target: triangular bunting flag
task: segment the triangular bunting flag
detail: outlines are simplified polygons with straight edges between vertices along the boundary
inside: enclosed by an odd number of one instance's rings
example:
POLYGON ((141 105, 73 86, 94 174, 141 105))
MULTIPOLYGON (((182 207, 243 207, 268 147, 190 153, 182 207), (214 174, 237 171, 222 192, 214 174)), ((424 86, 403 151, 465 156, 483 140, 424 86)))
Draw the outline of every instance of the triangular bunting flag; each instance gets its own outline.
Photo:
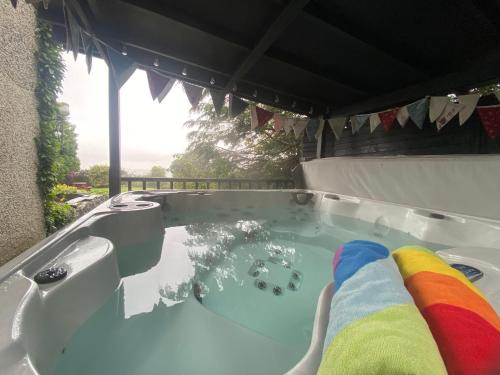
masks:
POLYGON ((457 97, 457 101, 455 102, 449 101, 445 107, 441 115, 436 119, 436 124, 438 131, 442 128, 452 119, 459 113, 459 121, 461 125, 470 117, 475 108, 480 97, 480 94, 471 94, 457 97))
POLYGON ((450 98, 446 96, 435 96, 430 98, 429 112, 429 116, 430 122, 435 122, 437 119, 443 112, 446 106, 450 101, 450 98))
POLYGON ((370 130, 371 134, 381 123, 380 116, 379 118, 378 113, 372 113, 369 118, 370 130))
POLYGON ((153 100, 158 99, 162 93, 162 99, 164 98, 173 85, 173 79, 169 78, 158 73, 154 71, 150 70, 151 71, 147 71, 147 76, 151 95, 153 100))
POLYGON ((309 141, 313 141, 315 139, 315 135, 319 127, 320 123, 318 118, 313 118, 315 119, 309 119, 306 126, 306 131, 307 137, 309 141))
POLYGON ((401 127, 403 127, 404 128, 410 116, 408 110, 406 106, 400 107, 397 113, 396 118, 401 127))
POLYGON ((266 124, 273 116, 273 112, 268 111, 253 104, 252 103, 250 107, 251 111, 251 130, 253 130, 266 124))
POLYGON ((315 136, 316 140, 320 141, 323 132, 325 120, 322 118, 320 119, 319 120, 319 126, 315 134, 315 136))
POLYGON ((192 109, 196 108, 201 100, 203 92, 203 88, 198 86, 193 85, 186 82, 182 82, 183 84, 184 90, 189 101, 192 107, 192 109))
POLYGON ((171 78, 168 83, 164 86, 163 90, 159 93, 157 99, 160 104, 166 96, 170 91, 174 85, 176 81, 176 80, 171 78))
POLYGON ((409 115, 411 119, 419 129, 423 129, 423 126, 426 118, 429 111, 429 99, 427 97, 407 105, 406 107, 408 111, 409 115))
POLYGON ((478 92, 477 94, 472 94, 460 96, 457 98, 462 106, 462 108, 459 113, 459 124, 462 125, 468 120, 474 111, 479 100, 481 96, 478 92))
POLYGON ((82 41, 85 54, 86 58, 86 62, 88 73, 90 73, 91 72, 92 62, 93 53, 94 43, 93 39, 85 33, 82 33, 82 41))
POLYGON ((438 131, 442 129, 450 120, 458 114, 461 108, 461 104, 458 102, 453 102, 449 101, 441 114, 436 120, 436 126, 438 131))
POLYGON ((233 95, 234 94, 229 94, 229 114, 231 118, 233 118, 241 114, 248 106, 248 102, 244 101, 241 99, 233 95))
POLYGON ((274 113, 274 131, 276 132, 280 132, 282 129, 283 131, 283 116, 279 113, 275 112, 277 113, 274 113))
POLYGON ((221 90, 210 89, 209 91, 211 96, 213 105, 217 115, 220 115, 223 106, 225 101, 226 92, 221 90))
POLYGON ((284 118, 283 121, 283 127, 286 135, 287 135, 292 131, 295 120, 294 118, 284 118))
POLYGON ((301 118, 299 119, 293 119, 295 120, 292 126, 294 131, 295 137, 297 139, 301 138, 300 137, 303 133, 307 125, 308 121, 308 119, 301 118))
POLYGON ((121 88, 134 72, 136 68, 135 62, 131 59, 121 54, 110 48, 107 49, 110 64, 115 80, 115 82, 118 88, 121 88))
POLYGON ((500 91, 497 91, 496 90, 495 95, 498 101, 500 101, 500 91))
POLYGON ((368 114, 363 114, 359 115, 351 116, 351 120, 352 134, 354 134, 358 132, 361 128, 367 121, 370 115, 368 114))
POLYGON ((383 112, 379 112, 378 114, 382 124, 386 132, 390 130, 395 120, 397 115, 398 109, 392 109, 383 112))
POLYGON ((337 140, 340 139, 341 136, 346 124, 347 118, 345 117, 336 117, 338 118, 334 118, 328 119, 329 124, 337 140))
POLYGON ((66 27, 70 27, 69 33, 71 45, 71 50, 73 51, 73 55, 76 62, 79 51, 81 36, 81 29, 71 9, 66 9, 67 22, 66 27))
POLYGON ((68 52, 71 50, 71 28, 69 20, 69 10, 67 6, 63 3, 62 8, 64 21, 65 29, 65 51, 68 52))
POLYGON ((43 3, 44 10, 48 10, 49 6, 49 4, 50 0, 44 0, 42 1, 43 3))
POLYGON ((493 106, 478 106, 477 109, 480 119, 486 132, 491 139, 495 139, 500 132, 500 105, 495 105, 493 106))
POLYGON ((15 8, 17 8, 17 0, 11 0, 11 5, 15 8))

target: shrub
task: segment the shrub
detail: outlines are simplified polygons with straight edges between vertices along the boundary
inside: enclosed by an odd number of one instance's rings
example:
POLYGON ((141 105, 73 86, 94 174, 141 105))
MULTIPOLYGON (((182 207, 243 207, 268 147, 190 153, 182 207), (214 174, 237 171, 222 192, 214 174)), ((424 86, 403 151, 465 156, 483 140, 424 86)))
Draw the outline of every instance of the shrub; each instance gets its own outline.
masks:
POLYGON ((46 223, 48 232, 52 233, 75 220, 76 218, 76 210, 68 204, 64 203, 57 202, 51 201, 46 202, 46 223))

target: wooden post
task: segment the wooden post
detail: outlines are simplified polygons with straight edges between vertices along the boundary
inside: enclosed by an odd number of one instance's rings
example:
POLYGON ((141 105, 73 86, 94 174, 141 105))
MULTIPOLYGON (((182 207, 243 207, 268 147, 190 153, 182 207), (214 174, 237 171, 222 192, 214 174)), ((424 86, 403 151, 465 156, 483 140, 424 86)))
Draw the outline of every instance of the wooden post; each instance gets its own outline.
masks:
POLYGON ((114 77, 110 67, 108 70, 108 95, 109 117, 109 196, 111 197, 121 193, 120 174, 121 169, 120 156, 120 110, 119 89, 116 84, 114 78, 114 77))

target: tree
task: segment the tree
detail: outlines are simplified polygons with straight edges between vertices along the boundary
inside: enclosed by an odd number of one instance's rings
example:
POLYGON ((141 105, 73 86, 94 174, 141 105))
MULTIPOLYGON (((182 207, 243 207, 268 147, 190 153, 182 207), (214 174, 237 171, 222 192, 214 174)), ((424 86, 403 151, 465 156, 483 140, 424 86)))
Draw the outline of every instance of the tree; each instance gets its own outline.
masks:
POLYGON ((152 167, 149 174, 150 177, 166 177, 166 169, 160 166, 155 165, 155 166, 152 167))
POLYGON ((68 174, 79 171, 80 167, 80 162, 77 156, 77 150, 78 146, 77 141, 77 136, 75 132, 75 125, 68 122, 69 111, 68 106, 64 103, 58 103, 55 122, 56 122, 56 128, 54 134, 54 141, 56 145, 57 151, 54 162, 54 171, 57 182, 61 183, 66 181, 68 174))
MULTIPOLYGON (((216 178, 233 177, 261 178, 272 177, 289 177, 292 169, 299 161, 300 151, 300 140, 296 140, 293 134, 278 133, 274 132, 272 121, 254 131, 250 131, 250 115, 247 111, 234 119, 229 119, 227 107, 223 107, 220 117, 216 114, 212 104, 201 102, 194 118, 184 124, 193 130, 188 134, 189 146, 185 153, 176 155, 170 167, 170 171, 174 177, 212 177, 216 178)), ((294 115, 287 112, 287 116, 294 115)))
POLYGON ((92 186, 97 187, 107 187, 109 184, 109 166, 105 165, 92 165, 88 170, 86 174, 89 182, 92 186))

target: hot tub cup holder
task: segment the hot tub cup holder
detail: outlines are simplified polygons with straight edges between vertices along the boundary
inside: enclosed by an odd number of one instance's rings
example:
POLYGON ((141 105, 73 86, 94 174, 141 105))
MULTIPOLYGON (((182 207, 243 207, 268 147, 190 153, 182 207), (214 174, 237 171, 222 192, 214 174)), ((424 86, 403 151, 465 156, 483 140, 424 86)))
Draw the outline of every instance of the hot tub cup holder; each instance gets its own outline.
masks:
POLYGON ((154 204, 153 202, 139 201, 133 201, 131 202, 126 202, 112 203, 110 206, 111 209, 124 210, 130 210, 143 209, 148 208, 153 206, 154 204))

